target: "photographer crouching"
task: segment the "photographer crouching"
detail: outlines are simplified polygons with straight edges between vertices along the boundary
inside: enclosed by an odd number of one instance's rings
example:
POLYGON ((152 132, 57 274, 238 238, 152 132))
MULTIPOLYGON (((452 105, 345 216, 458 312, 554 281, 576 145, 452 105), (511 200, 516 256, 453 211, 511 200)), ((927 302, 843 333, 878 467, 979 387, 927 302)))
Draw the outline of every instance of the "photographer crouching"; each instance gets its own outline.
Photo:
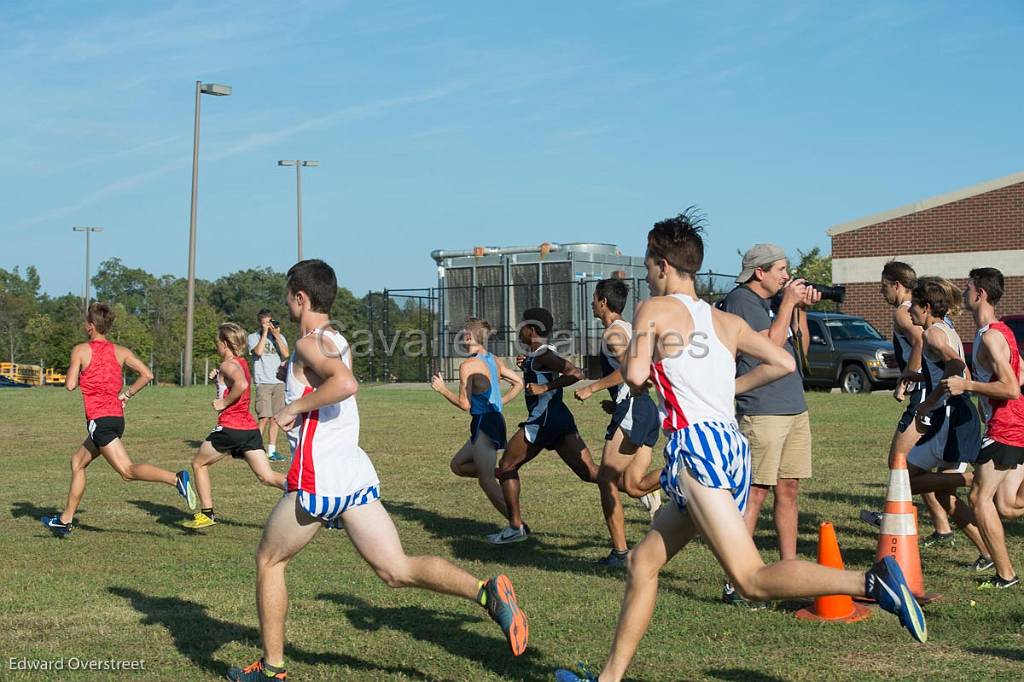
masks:
MULTIPOLYGON (((806 357, 810 339, 804 310, 821 300, 821 293, 803 280, 790 277, 786 253, 774 244, 758 244, 748 250, 742 260, 742 271, 736 280, 738 286, 725 297, 718 307, 744 319, 754 330, 767 336, 794 356, 796 371, 772 383, 736 397, 737 420, 741 431, 749 441, 751 456, 751 488, 744 518, 752 536, 762 507, 770 489, 774 494, 773 514, 781 560, 796 559, 799 480, 811 477, 811 433, 802 380, 801 359, 806 357), (794 345, 794 337, 799 345, 799 351, 794 345)), ((749 603, 726 582, 722 598, 726 603, 759 607, 764 604, 749 603)), ((740 353, 737 358, 737 376, 747 373, 760 363, 740 353)))

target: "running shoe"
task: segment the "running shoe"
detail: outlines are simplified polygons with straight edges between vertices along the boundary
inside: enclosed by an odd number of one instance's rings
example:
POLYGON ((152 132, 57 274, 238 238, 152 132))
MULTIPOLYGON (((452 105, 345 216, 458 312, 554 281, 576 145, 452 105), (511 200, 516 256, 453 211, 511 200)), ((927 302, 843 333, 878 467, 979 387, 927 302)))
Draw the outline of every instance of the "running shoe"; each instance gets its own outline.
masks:
POLYGON ((487 593, 487 601, 486 608, 491 618, 498 623, 505 635, 513 655, 518 657, 526 650, 529 633, 528 620, 526 615, 520 608, 510 579, 504 575, 497 575, 488 580, 485 585, 487 593))
POLYGON ((730 582, 725 582, 721 599, 723 603, 733 606, 741 607, 745 607, 751 610, 760 610, 767 609, 769 605, 768 602, 760 601, 748 600, 739 593, 730 582))
POLYGON ((191 483, 189 473, 186 469, 176 473, 176 487, 178 492, 185 500, 189 510, 194 511, 197 505, 197 498, 194 488, 191 483))
POLYGON ((268 460, 272 462, 277 462, 286 461, 288 458, 281 454, 275 449, 271 449, 268 455, 268 460))
POLYGON ((65 538, 69 536, 72 530, 72 524, 61 522, 59 514, 54 516, 42 516, 40 520, 54 535, 60 538, 65 538))
POLYGON ((273 668, 265 664, 262 658, 244 669, 236 667, 230 668, 226 675, 227 679, 238 682, 264 682, 268 680, 287 680, 287 670, 273 668))
POLYGON ((1010 579, 1005 579, 997 575, 980 579, 977 589, 979 590, 998 589, 1004 589, 1016 586, 1019 582, 1019 578, 1016 576, 1010 579))
POLYGON ((606 557, 599 559, 596 563, 601 566, 612 568, 626 567, 628 552, 620 554, 613 549, 606 557))
POLYGON ((644 495, 638 500, 649 514, 652 521, 655 517, 662 503, 660 491, 656 490, 644 495))
POLYGON ((209 516, 201 512, 196 512, 191 521, 187 521, 182 524, 184 528, 195 529, 199 529, 208 527, 216 524, 216 520, 214 516, 209 516))
POLYGON ((567 669, 556 669, 555 674, 556 682, 597 682, 598 676, 593 673, 586 664, 582 662, 578 662, 576 671, 572 671, 567 669))
POLYGON ((973 563, 964 565, 965 568, 975 572, 979 572, 991 569, 994 565, 993 560, 989 557, 979 556, 973 563))
POLYGON ((881 608, 898 616, 902 625, 908 629, 913 637, 920 642, 927 642, 927 627, 924 614, 906 582, 899 564, 889 555, 878 562, 866 573, 865 588, 867 595, 875 600, 881 608))
POLYGON ((489 535, 487 539, 492 544, 509 544, 524 541, 529 535, 529 527, 524 523, 520 528, 514 528, 509 526, 500 532, 495 534, 489 535))
POLYGON ((881 512, 865 509, 860 511, 860 519, 866 523, 880 529, 881 527, 884 514, 881 512))
POLYGON ((955 547, 955 532, 953 531, 943 534, 936 531, 921 540, 921 546, 926 548, 935 547, 955 547))

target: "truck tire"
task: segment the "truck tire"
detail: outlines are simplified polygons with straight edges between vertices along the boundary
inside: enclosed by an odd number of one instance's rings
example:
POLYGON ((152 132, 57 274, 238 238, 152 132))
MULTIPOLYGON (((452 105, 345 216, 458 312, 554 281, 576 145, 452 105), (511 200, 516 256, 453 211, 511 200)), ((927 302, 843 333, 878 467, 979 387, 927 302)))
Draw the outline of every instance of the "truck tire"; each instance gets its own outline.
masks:
POLYGON ((870 379, 863 367, 858 364, 853 363, 844 367, 840 375, 839 382, 840 389, 843 393, 858 394, 863 394, 870 393, 872 388, 870 379))

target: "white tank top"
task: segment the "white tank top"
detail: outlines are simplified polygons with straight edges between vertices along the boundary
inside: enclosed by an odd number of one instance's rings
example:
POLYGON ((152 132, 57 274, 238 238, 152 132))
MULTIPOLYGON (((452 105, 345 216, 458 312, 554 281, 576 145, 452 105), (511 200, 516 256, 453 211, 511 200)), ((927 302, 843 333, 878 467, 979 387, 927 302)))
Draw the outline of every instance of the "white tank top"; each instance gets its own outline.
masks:
POLYGON ((734 354, 721 342, 714 329, 711 306, 702 300, 695 300, 683 294, 674 294, 669 297, 677 300, 688 309, 693 320, 694 329, 684 348, 673 357, 663 358, 652 365, 652 379, 660 397, 660 413, 663 429, 668 435, 695 423, 713 421, 735 424, 735 387, 736 363, 734 354))

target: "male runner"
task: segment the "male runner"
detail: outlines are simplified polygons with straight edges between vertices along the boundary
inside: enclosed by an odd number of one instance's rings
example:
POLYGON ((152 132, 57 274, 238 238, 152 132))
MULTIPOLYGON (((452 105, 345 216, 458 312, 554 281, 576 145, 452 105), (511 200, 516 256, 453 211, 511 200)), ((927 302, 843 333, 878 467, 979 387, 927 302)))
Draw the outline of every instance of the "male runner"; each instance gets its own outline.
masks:
POLYGON ((507 443, 503 406, 515 398, 523 390, 523 382, 517 373, 508 368, 501 360, 486 350, 486 342, 492 330, 487 320, 468 318, 461 338, 468 356, 459 367, 460 390, 457 396, 449 390, 441 375, 433 376, 431 387, 456 407, 471 414, 470 437, 449 463, 456 476, 477 478, 480 487, 498 512, 507 519, 508 515, 502 491, 495 476, 497 452, 504 449, 507 443), (500 379, 505 379, 511 386, 510 390, 502 397, 500 379))
POLYGON ((840 594, 874 597, 882 608, 896 614, 917 640, 926 641, 926 622, 894 559, 887 557, 865 573, 834 569, 794 558, 765 566, 742 517, 750 486, 750 451, 735 419, 734 396, 777 379, 795 370, 795 362, 789 353, 749 327, 741 318, 712 308, 697 298, 694 277, 703 263, 703 239, 692 213, 657 223, 649 234, 646 262, 652 297, 639 306, 633 323, 634 335, 622 371, 627 384, 637 390, 652 378, 660 396, 664 430, 669 434, 662 485, 672 503, 659 515, 645 539, 629 554, 625 595, 611 652, 599 678, 585 672, 556 671, 556 678, 563 681, 590 680, 616 681, 622 679, 653 614, 659 570, 699 532, 742 594, 752 599, 765 600, 840 594), (735 359, 740 351, 761 361, 754 369, 736 378, 735 359))
POLYGON ((612 548, 608 556, 598 560, 599 564, 611 567, 625 566, 628 549, 626 539, 623 507, 619 495, 620 486, 633 496, 637 495, 652 517, 660 506, 660 468, 647 473, 652 457, 652 447, 657 442, 659 427, 657 409, 646 390, 634 397, 623 382, 620 367, 632 334, 632 327, 621 315, 628 297, 628 288, 621 279, 604 279, 596 284, 592 302, 592 311, 605 327, 601 349, 602 379, 574 392, 576 400, 587 401, 595 392, 608 389, 611 399, 601 404, 612 408, 611 419, 606 433, 598 479, 603 514, 611 536, 612 548))
POLYGON ((1004 531, 995 499, 1008 474, 1024 463, 1024 400, 1021 396, 1021 358, 1014 334, 1005 323, 998 321, 994 307, 1002 297, 1004 286, 1003 274, 995 268, 977 268, 970 271, 963 297, 965 306, 972 314, 978 329, 973 348, 974 381, 957 376, 944 379, 941 386, 952 396, 959 396, 969 392, 979 395, 978 404, 987 426, 982 449, 976 462, 970 497, 978 528, 991 555, 997 574, 982 580, 979 588, 1009 588, 1019 582, 1006 547, 1004 531))
POLYGON ((89 306, 83 327, 90 341, 75 346, 72 351, 65 385, 68 392, 80 388, 84 403, 88 435, 71 460, 71 482, 66 505, 59 515, 41 517, 41 522, 57 536, 63 538, 71 534, 74 515, 85 492, 86 478, 85 469, 101 454, 125 482, 138 480, 163 483, 176 488, 191 510, 196 508, 196 497, 187 470, 180 471, 175 474, 151 464, 135 464, 129 457, 121 438, 125 430, 124 405, 151 381, 153 376, 148 367, 129 349, 114 344, 105 338, 115 319, 115 312, 107 304, 96 302, 89 306), (128 388, 123 388, 123 366, 138 374, 136 381, 128 388))
POLYGON ((583 482, 596 483, 598 470, 576 426, 573 416, 563 402, 562 389, 582 379, 582 372, 569 361, 559 355, 554 347, 547 342, 553 328, 552 314, 542 307, 525 310, 519 330, 519 340, 531 351, 519 359, 526 388, 525 395, 528 417, 509 441, 496 469, 497 478, 501 485, 508 513, 509 525, 501 532, 487 537, 492 544, 506 544, 526 540, 531 530, 521 519, 519 468, 545 450, 554 450, 583 482))
POLYGON ((257 554, 257 601, 264 656, 245 669, 231 668, 228 679, 258 682, 267 678, 286 679, 284 664, 284 628, 288 599, 284 573, 290 559, 311 541, 321 527, 340 517, 354 547, 385 583, 392 587, 418 587, 478 602, 500 624, 514 655, 521 655, 527 646, 528 620, 518 605, 510 579, 501 574, 483 582, 439 557, 406 556, 393 523, 380 501, 379 480, 370 459, 359 446, 359 416, 355 396, 359 386, 351 370, 352 354, 347 340, 329 326, 329 313, 338 289, 334 270, 321 260, 304 260, 291 267, 287 274, 287 303, 291 319, 299 323, 300 335, 286 369, 286 399, 292 399, 274 418, 285 431, 300 427, 287 482, 287 491, 270 513, 257 554))
MULTIPOLYGON (((907 406, 897 425, 892 441, 913 423, 917 408, 925 397, 925 383, 916 379, 920 377, 923 343, 923 330, 913 323, 909 312, 912 292, 917 283, 917 274, 910 265, 897 261, 891 261, 884 266, 881 275, 880 292, 886 303, 893 307, 892 316, 892 339, 897 365, 901 372, 893 397, 899 402, 907 401, 907 406)), ((951 529, 948 516, 932 492, 922 494, 932 520, 934 528, 933 533, 920 542, 925 547, 954 544, 955 533, 951 529)), ((881 511, 861 510, 861 520, 880 528, 883 516, 881 511)), ((892 447, 890 447, 889 465, 892 459, 892 447)))
POLYGON ((216 382, 217 399, 213 401, 213 408, 219 412, 217 425, 202 444, 192 459, 192 466, 201 509, 196 512, 193 519, 182 524, 187 528, 198 529, 214 525, 216 521, 213 506, 209 467, 227 456, 245 460, 260 482, 269 486, 285 490, 285 474, 273 470, 263 449, 262 436, 257 423, 250 412, 250 372, 248 364, 242 355, 246 348, 246 334, 236 323, 223 323, 218 328, 216 347, 222 361, 219 367, 211 372, 216 382))

